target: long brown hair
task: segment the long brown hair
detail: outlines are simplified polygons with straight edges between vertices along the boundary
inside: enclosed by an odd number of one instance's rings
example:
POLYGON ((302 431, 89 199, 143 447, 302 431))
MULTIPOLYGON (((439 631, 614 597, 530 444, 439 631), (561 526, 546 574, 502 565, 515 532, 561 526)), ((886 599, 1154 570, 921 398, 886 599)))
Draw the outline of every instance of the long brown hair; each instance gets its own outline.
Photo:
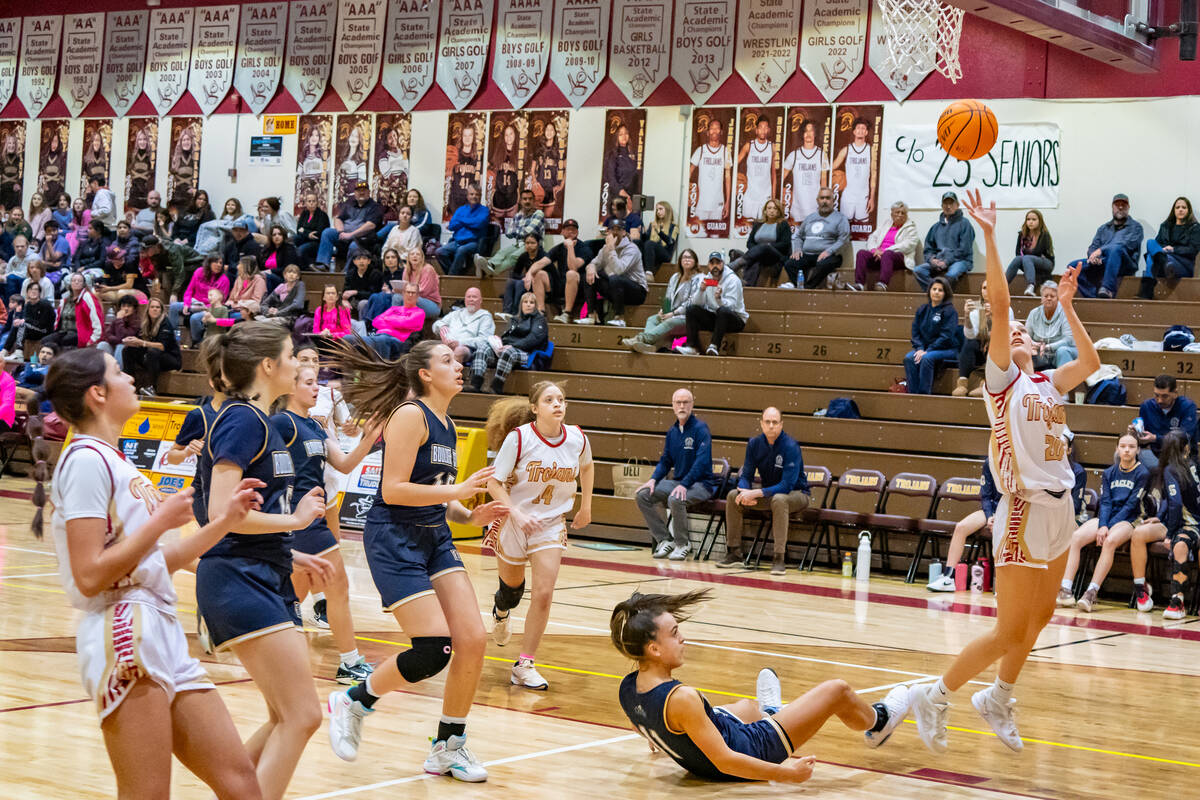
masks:
POLYGON ((419 342, 406 354, 395 360, 386 359, 365 343, 336 339, 328 345, 334 363, 338 365, 345 378, 342 389, 343 397, 369 425, 383 423, 394 409, 406 401, 411 393, 417 397, 425 396, 428 390, 420 378, 420 370, 429 368, 435 349, 446 345, 437 340, 426 340, 419 342))
POLYGON ((656 618, 665 612, 672 615, 678 623, 687 620, 690 608, 711 598, 711 589, 702 589, 674 595, 633 593, 628 599, 616 605, 610 619, 610 638, 617 651, 628 658, 639 661, 645 657, 645 647, 657 637, 656 618))
POLYGON ((518 427, 536 419, 534 409, 544 392, 551 387, 562 389, 556 383, 549 381, 537 381, 531 388, 528 398, 517 396, 507 396, 493 402, 489 408, 485 427, 489 449, 497 451, 509 433, 518 427))
POLYGON ((155 340, 163 323, 166 318, 166 309, 164 304, 159 298, 151 297, 147 302, 146 314, 143 318, 140 332, 140 336, 144 339, 149 340, 155 340), (158 318, 152 321, 149 314, 149 309, 151 303, 158 303, 160 310, 158 318))
POLYGON ((286 327, 266 322, 243 322, 214 337, 216 351, 209 362, 210 376, 214 389, 233 399, 254 400, 245 393, 256 377, 258 367, 262 360, 279 358, 285 343, 290 337, 290 332, 286 327))
MULTIPOLYGON (((1039 209, 1030 209, 1023 218, 1024 219, 1031 213, 1037 217, 1038 221, 1038 232, 1037 241, 1045 240, 1045 251, 1051 256, 1053 256, 1053 242, 1050 233, 1046 227, 1043 215, 1039 209)), ((1028 230, 1027 223, 1023 221, 1019 232, 1022 241, 1034 241, 1031 236, 1028 230)))

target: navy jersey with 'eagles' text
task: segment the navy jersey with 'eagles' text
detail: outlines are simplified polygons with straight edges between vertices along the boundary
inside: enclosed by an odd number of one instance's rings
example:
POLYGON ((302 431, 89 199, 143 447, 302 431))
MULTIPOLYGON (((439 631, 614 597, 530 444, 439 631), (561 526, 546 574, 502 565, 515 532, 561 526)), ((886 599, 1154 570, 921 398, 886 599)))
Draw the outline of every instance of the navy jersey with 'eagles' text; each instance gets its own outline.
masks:
MULTIPOLYGON (((409 482, 426 485, 447 485, 455 482, 457 475, 457 436, 454 422, 447 416, 444 424, 420 399, 411 402, 423 411, 427 433, 426 440, 417 450, 409 482)), ((391 523, 430 525, 445 524, 446 505, 411 506, 393 505, 385 503, 382 496, 383 476, 381 476, 380 486, 375 495, 374 502, 366 517, 368 523, 391 523)), ((386 441, 383 445, 383 464, 386 471, 386 441)), ((412 431, 413 436, 419 435, 419 431, 412 431)))

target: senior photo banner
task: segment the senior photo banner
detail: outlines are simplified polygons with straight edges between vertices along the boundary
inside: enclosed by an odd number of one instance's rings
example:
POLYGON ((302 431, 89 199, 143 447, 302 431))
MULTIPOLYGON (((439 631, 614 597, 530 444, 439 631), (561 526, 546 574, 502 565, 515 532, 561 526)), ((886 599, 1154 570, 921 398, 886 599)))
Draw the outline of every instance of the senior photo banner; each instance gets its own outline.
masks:
POLYGON ((159 123, 158 118, 130 118, 128 126, 125 179, 125 211, 138 211, 148 206, 147 196, 149 191, 155 187, 156 163, 159 123))
POLYGON ((62 18, 58 16, 24 17, 21 53, 16 92, 30 118, 36 118, 52 99, 57 71, 62 24, 62 18))
POLYGON ((600 197, 598 222, 602 223, 610 212, 612 199, 621 198, 633 209, 633 196, 642 193, 643 164, 646 134, 646 110, 639 109, 608 109, 605 113, 605 119, 600 197))
POLYGON ((303 113, 309 113, 325 93, 328 84, 334 43, 336 8, 334 0, 292 0, 289 8, 287 53, 285 61, 283 80, 284 86, 296 101, 303 113))
POLYGON ((441 32, 436 80, 454 107, 459 110, 465 107, 478 92, 487 62, 488 47, 492 31, 493 3, 489 0, 444 0, 442 8, 441 32))
POLYGON ((736 43, 735 68, 763 103, 768 102, 795 72, 798 52, 802 0, 742 0, 736 43))
POLYGON ((23 191, 26 135, 27 127, 25 120, 2 120, 0 124, 0 204, 7 209, 23 205, 23 191))
POLYGON ((459 112, 450 114, 448 119, 443 200, 443 223, 448 222, 456 209, 467 202, 468 190, 473 186, 482 191, 486 188, 483 184, 485 165, 485 154, 487 126, 487 114, 483 112, 459 112))
POLYGON ((732 73, 733 59, 733 36, 737 7, 736 0, 676 0, 671 75, 696 105, 703 105, 732 73))
POLYGON ((339 213, 343 204, 353 202, 356 184, 360 181, 369 181, 369 157, 372 141, 372 115, 363 114, 338 114, 335 121, 334 160, 337 166, 334 182, 332 216, 339 213))
POLYGON ((738 150, 734 165, 736 170, 734 186, 734 236, 747 237, 754 222, 762 216, 763 209, 767 201, 779 199, 780 174, 785 130, 785 113, 783 105, 766 107, 745 107, 741 109, 738 127, 738 150))
POLYGON ((550 52, 553 0, 499 0, 496 24, 496 52, 493 64, 492 77, 513 108, 521 108, 527 103, 544 79, 550 52))
POLYGON ((103 13, 66 15, 60 74, 59 96, 63 99, 71 116, 78 116, 93 98, 98 90, 101 72, 105 17, 103 13))
POLYGON ((42 194, 45 206, 52 209, 57 205, 59 198, 65 190, 69 120, 49 119, 41 121, 39 140, 38 180, 37 191, 42 194))
POLYGON ((863 70, 868 18, 868 0, 809 0, 805 4, 801 34, 800 67, 819 90, 827 102, 835 100, 863 70))
POLYGON ((502 230, 506 229, 506 221, 516 214, 520 192, 529 185, 527 181, 529 117, 526 111, 497 111, 491 113, 489 124, 490 149, 487 164, 487 184, 484 194, 484 201, 489 207, 492 220, 499 224, 502 230))
POLYGON ((302 115, 297 123, 300 135, 297 159, 294 214, 300 214, 304 208, 306 195, 316 194, 318 207, 326 211, 329 206, 329 167, 333 138, 333 116, 328 114, 302 115))
POLYGON ((781 197, 790 225, 797 226, 810 214, 817 210, 816 199, 820 188, 829 186, 829 172, 831 160, 832 118, 832 106, 821 105, 817 106, 789 106, 787 112, 785 154, 782 166, 781 197))
POLYGON ((375 87, 379 79, 385 24, 386 0, 340 0, 338 28, 331 80, 331 84, 348 111, 355 112, 375 87))
POLYGON ((888 125, 883 159, 886 170, 886 184, 888 201, 902 200, 915 209, 938 209, 944 192, 955 191, 961 199, 968 189, 980 189, 1001 208, 1054 208, 1058 207, 1062 155, 1060 126, 1053 123, 1000 124, 997 143, 987 155, 973 161, 960 161, 942 150, 933 127, 917 125, 888 125))
POLYGON ((22 23, 22 18, 12 18, 0 19, 0 112, 5 108, 12 96, 16 82, 18 63, 18 55, 22 23))
POLYGON ((262 114, 278 88, 282 72, 287 22, 287 2, 275 2, 243 5, 238 36, 239 45, 234 80, 234 87, 255 116, 262 114))
POLYGON ((640 106, 662 83, 669 71, 673 3, 669 0, 615 0, 613 7, 612 33, 610 38, 609 73, 612 80, 634 106, 640 106))
POLYGON ((609 30, 609 12, 610 0, 556 0, 554 11, 554 43, 550 64, 551 80, 563 93, 573 108, 579 108, 593 92, 606 75, 608 50, 605 44, 609 30))
POLYGON ((535 203, 545 214, 545 233, 558 233, 561 228, 565 190, 569 119, 570 110, 537 110, 529 112, 529 162, 527 170, 535 203))
POLYGON ((109 104, 118 118, 125 116, 141 93, 146 60, 149 15, 147 11, 108 12, 106 20, 102 76, 100 86, 101 95, 109 104))
POLYGON ((187 86, 205 116, 211 115, 227 94, 232 83, 239 26, 239 5, 226 5, 198 8, 195 17, 192 56, 193 61, 187 86))
POLYGON ((167 188, 164 205, 172 203, 181 208, 189 206, 196 187, 196 183, 198 179, 201 149, 203 117, 177 117, 170 120, 170 156, 168 164, 167 188))
POLYGON ((389 5, 384 43, 382 84, 404 111, 411 111, 433 84, 437 49, 437 39, 441 4, 440 0, 394 0, 389 5))
POLYGON ((108 119, 84 119, 83 134, 84 149, 82 158, 79 196, 87 196, 89 179, 93 176, 99 177, 102 186, 108 186, 111 173, 111 158, 113 130, 112 121, 108 119))
POLYGON ((879 192, 880 154, 882 141, 883 105, 839 105, 836 109, 834 119, 833 148, 835 154, 831 166, 831 182, 837 198, 837 208, 849 221, 852 240, 867 240, 874 229, 879 192))
POLYGON ((160 115, 165 116, 182 95, 187 85, 191 56, 194 8, 170 10, 156 10, 151 12, 147 63, 145 71, 144 90, 160 115))
POLYGON ((685 223, 690 236, 696 238, 724 238, 730 235, 729 223, 736 107, 698 107, 693 110, 691 122, 691 154, 688 165, 689 177, 687 184, 685 223))
POLYGON ((396 220, 398 209, 404 205, 409 184, 411 132, 411 115, 407 113, 376 114, 374 138, 376 145, 375 169, 373 177, 374 197, 383 207, 386 221, 396 220))

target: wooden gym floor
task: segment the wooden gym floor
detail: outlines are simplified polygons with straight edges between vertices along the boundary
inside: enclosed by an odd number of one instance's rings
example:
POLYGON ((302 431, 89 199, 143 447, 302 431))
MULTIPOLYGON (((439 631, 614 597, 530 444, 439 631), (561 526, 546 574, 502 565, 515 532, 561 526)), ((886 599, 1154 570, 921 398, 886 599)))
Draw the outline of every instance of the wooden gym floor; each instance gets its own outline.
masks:
MULTIPOLYGON (((1196 618, 1163 626, 1160 614, 1142 615, 1111 603, 1090 615, 1061 612, 1043 634, 1019 684, 1019 722, 1027 747, 1015 756, 999 743, 969 706, 969 688, 957 694, 951 717, 951 753, 937 758, 922 746, 910 721, 882 749, 871 751, 835 720, 800 750, 819 759, 813 779, 805 786, 707 784, 691 779, 664 755, 653 755, 624 720, 616 699, 618 681, 631 667, 608 643, 607 622, 612 605, 636 588, 664 593, 711 585, 717 595, 683 628, 690 644, 680 679, 703 689, 714 704, 753 694, 757 669, 771 666, 781 675, 786 699, 825 679, 843 677, 874 702, 894 684, 936 675, 963 644, 991 623, 991 595, 933 595, 893 578, 873 579, 868 592, 830 572, 770 578, 765 571, 716 571, 710 563, 651 561, 647 550, 605 551, 572 544, 566 555, 538 665, 552 685, 545 694, 510 687, 507 671, 519 648, 519 633, 505 649, 489 643, 487 662, 469 726, 471 747, 491 769, 487 784, 469 785, 423 775, 420 767, 439 714, 441 679, 382 701, 367 726, 359 760, 351 766, 332 756, 323 728, 310 742, 288 793, 291 798, 500 797, 564 798, 777 797, 794 794, 843 798, 1091 798, 1192 796, 1200 776, 1200 742, 1195 735, 1194 695, 1199 667, 1196 618)), ((80 689, 73 643, 73 616, 58 586, 53 546, 28 533, 30 481, 5 477, 0 493, 0 663, 0 779, 6 799, 113 797, 115 788, 92 706, 80 689)), ((384 659, 406 643, 390 617, 382 614, 358 541, 343 544, 361 648, 370 660, 384 659)), ((266 715, 260 697, 233 656, 202 657, 243 735, 252 732, 266 715)), ((461 546, 483 611, 489 609, 495 582, 494 558, 481 556, 476 542, 461 546)), ((313 667, 322 699, 333 687, 336 654, 327 633, 310 631, 313 667)), ((206 799, 211 794, 177 763, 173 797, 206 799)), ((194 628, 193 578, 179 572, 180 616, 186 630, 194 628)))

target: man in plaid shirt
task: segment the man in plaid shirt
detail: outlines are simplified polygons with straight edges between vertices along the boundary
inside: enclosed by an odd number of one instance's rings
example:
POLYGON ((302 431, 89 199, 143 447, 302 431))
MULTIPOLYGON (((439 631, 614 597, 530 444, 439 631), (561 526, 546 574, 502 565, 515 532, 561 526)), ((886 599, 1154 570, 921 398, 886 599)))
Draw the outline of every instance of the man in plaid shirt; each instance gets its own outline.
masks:
POLYGON ((505 236, 511 241, 489 259, 479 254, 475 254, 475 263, 479 274, 496 274, 506 272, 512 268, 524 250, 523 241, 526 235, 533 234, 542 240, 545 230, 545 215, 541 210, 535 208, 534 195, 531 189, 523 189, 520 195, 518 213, 511 218, 505 236))

